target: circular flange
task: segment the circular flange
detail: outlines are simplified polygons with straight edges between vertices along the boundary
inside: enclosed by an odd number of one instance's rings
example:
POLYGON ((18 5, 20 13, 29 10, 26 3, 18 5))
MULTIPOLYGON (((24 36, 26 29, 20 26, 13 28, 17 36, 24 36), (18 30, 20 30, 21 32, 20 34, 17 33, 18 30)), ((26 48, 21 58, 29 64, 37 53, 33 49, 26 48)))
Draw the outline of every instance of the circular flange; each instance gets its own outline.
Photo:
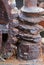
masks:
POLYGON ((27 7, 23 6, 21 9, 22 12, 29 13, 36 13, 40 14, 40 13, 44 12, 44 9, 40 7, 27 7))
POLYGON ((44 16, 34 17, 28 17, 24 15, 21 13, 19 13, 19 19, 22 21, 26 22, 35 23, 35 24, 40 22, 43 21, 44 21, 44 16))

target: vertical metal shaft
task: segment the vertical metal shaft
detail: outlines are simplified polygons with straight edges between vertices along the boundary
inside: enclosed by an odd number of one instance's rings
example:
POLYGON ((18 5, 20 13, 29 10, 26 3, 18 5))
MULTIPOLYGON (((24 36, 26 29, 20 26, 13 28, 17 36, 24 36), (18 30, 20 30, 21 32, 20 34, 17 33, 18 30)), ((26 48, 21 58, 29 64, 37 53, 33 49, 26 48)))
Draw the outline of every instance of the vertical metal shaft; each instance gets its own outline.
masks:
POLYGON ((37 0, 24 0, 23 2, 24 6, 28 7, 32 7, 35 6, 33 7, 37 6, 37 0))

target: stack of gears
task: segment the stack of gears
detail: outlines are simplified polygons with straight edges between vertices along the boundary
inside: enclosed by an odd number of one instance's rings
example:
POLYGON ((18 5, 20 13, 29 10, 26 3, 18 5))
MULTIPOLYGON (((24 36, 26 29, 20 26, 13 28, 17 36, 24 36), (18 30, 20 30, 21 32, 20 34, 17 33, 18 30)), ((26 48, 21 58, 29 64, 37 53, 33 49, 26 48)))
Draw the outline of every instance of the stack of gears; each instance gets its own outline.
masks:
POLYGON ((19 10, 17 14, 14 14, 14 18, 12 22, 10 22, 9 26, 9 30, 12 43, 16 43, 14 44, 18 43, 20 43, 16 45, 18 45, 17 48, 17 58, 28 60, 36 59, 40 57, 41 53, 41 40, 40 31, 44 28, 38 24, 40 22, 44 20, 44 19, 41 13, 44 12, 44 9, 39 7, 37 7, 37 0, 24 0, 24 5, 21 9, 20 12, 19 10))

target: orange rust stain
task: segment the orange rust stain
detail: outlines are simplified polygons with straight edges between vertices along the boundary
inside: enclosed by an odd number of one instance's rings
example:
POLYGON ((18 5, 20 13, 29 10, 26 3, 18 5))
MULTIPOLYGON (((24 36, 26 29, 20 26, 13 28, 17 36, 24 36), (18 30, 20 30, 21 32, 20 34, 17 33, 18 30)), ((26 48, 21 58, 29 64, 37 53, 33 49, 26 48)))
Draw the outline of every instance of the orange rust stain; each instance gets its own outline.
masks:
POLYGON ((41 21, 39 24, 44 27, 44 21, 41 21))

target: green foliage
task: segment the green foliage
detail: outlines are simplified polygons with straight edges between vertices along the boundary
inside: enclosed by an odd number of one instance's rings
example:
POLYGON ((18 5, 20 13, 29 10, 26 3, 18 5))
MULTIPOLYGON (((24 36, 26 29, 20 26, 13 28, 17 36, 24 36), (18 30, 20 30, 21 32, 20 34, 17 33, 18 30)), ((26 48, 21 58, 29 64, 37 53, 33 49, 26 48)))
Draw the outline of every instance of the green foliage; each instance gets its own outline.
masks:
POLYGON ((41 32, 40 33, 40 34, 43 38, 44 36, 44 31, 43 31, 41 32))

